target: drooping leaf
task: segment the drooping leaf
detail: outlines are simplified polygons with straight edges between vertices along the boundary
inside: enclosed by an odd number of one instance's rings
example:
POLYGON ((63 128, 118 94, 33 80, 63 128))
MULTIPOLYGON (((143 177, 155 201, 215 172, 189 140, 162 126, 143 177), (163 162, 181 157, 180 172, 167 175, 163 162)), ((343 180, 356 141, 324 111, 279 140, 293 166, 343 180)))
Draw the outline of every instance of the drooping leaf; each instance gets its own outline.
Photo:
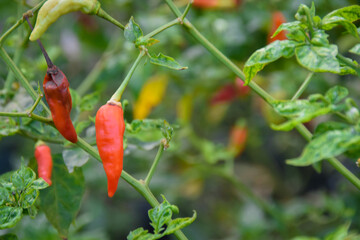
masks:
POLYGON ((196 219, 197 215, 195 211, 192 217, 182 218, 177 218, 173 220, 169 223, 167 228, 165 232, 163 233, 166 235, 172 234, 176 231, 180 229, 184 228, 192 223, 196 219))
POLYGON ((338 53, 337 46, 335 45, 330 45, 329 47, 325 47, 309 45, 304 45, 296 48, 295 53, 299 64, 311 71, 316 72, 323 72, 340 73, 340 66, 339 62, 336 57, 338 53))
POLYGON ((143 36, 143 33, 139 25, 135 22, 133 17, 131 17, 128 23, 125 27, 124 34, 126 40, 130 41, 135 43, 135 42, 138 38, 143 36))
POLYGON ((184 67, 179 64, 176 60, 171 57, 165 55, 161 53, 160 52, 157 56, 153 55, 150 55, 150 63, 172 69, 177 70, 184 70, 188 68, 186 67, 184 67))
POLYGON ((14 226, 21 220, 22 216, 23 209, 20 207, 1 206, 0 209, 0 229, 10 228, 14 226))
POLYGON ((87 162, 89 159, 89 154, 79 148, 76 148, 72 149, 67 149, 63 150, 62 155, 66 166, 67 166, 69 173, 71 173, 73 172, 75 167, 80 167, 87 163, 87 162))
POLYGON ((293 21, 295 22, 290 22, 281 24, 277 30, 274 33, 272 37, 272 38, 279 34, 282 31, 288 31, 287 36, 289 40, 293 40, 299 42, 301 42, 305 40, 305 36, 306 34, 302 26, 302 23, 299 21, 293 21))
POLYGON ((293 159, 287 160, 287 164, 297 166, 307 166, 319 161, 332 157, 335 157, 345 152, 349 149, 360 144, 360 133, 352 128, 346 128, 348 129, 328 131, 312 140, 307 144, 300 157, 293 159))
POLYGON ((53 156, 52 186, 40 192, 40 207, 45 213, 48 220, 58 231, 61 237, 66 237, 68 234, 69 225, 74 221, 76 215, 79 210, 81 201, 85 188, 85 183, 83 174, 81 168, 76 168, 73 173, 69 174, 69 173, 60 154, 54 155, 53 156))
POLYGON ((264 68, 268 64, 277 60, 282 57, 288 58, 294 55, 294 50, 298 43, 294 41, 290 40, 285 40, 281 41, 275 41, 263 48, 259 49, 251 55, 245 64, 244 70, 245 78, 246 76, 245 84, 248 84, 258 72, 264 68))

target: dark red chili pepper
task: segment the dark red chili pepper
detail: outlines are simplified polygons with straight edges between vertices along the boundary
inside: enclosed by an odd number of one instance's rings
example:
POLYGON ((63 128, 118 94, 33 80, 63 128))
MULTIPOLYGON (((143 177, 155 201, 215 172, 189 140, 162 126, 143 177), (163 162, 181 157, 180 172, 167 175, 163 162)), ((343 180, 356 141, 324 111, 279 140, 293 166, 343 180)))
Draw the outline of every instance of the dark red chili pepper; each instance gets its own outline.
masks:
POLYGON ((50 108, 51 113, 55 126, 62 136, 66 139, 73 143, 77 143, 77 135, 75 129, 73 125, 70 117, 70 113, 72 106, 72 101, 69 89, 69 83, 66 77, 62 71, 54 65, 48 68, 47 73, 44 79, 43 86, 44 91, 47 102, 50 108))
POLYGON ((53 167, 51 152, 50 148, 45 143, 41 142, 35 146, 35 153, 34 153, 38 166, 38 176, 42 178, 50 185, 52 184, 51 178, 52 170, 52 165, 53 167))
POLYGON ((271 38, 272 36, 281 24, 286 22, 286 19, 284 15, 279 11, 275 11, 277 12, 272 13, 271 28, 268 35, 267 42, 269 44, 277 40, 285 40, 287 39, 286 35, 286 31, 282 31, 277 35, 273 38, 271 38))
POLYGON ((120 103, 114 101, 110 101, 101 107, 98 111, 95 118, 96 140, 101 160, 102 160, 105 172, 107 176, 108 184, 108 196, 111 197, 115 194, 117 188, 118 182, 122 172, 123 166, 123 138, 125 129, 125 125, 123 115, 123 110, 120 103))
MULTIPOLYGON (((58 67, 53 64, 41 42, 38 38, 37 41, 46 61, 48 66, 47 73, 44 78, 43 87, 46 99, 49 106, 54 124, 57 129, 63 137, 73 143, 77 143, 77 135, 74 127, 71 120, 70 115, 71 110, 72 106, 72 101, 69 89, 69 83, 66 77, 62 71, 58 67)), ((33 30, 32 25, 29 20, 27 14, 25 14, 24 17, 27 21, 31 29, 33 30)))
POLYGON ((234 100, 238 97, 244 97, 248 95, 250 91, 250 89, 248 86, 244 86, 244 82, 239 78, 237 77, 235 81, 235 83, 229 83, 221 87, 213 96, 210 101, 211 105, 214 105, 220 103, 230 102, 234 100))

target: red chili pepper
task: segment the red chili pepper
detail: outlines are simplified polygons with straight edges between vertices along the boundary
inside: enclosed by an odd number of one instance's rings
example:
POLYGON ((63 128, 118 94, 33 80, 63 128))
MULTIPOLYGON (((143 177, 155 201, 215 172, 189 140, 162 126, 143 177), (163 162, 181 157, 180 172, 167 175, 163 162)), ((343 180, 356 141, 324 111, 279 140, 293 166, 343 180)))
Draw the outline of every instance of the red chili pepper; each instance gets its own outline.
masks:
POLYGON ((236 7, 240 5, 241 4, 241 0, 194 0, 193 5, 196 7, 205 9, 214 8, 228 9, 236 7))
POLYGON ((238 77, 236 77, 235 83, 237 92, 239 97, 243 97, 247 96, 250 92, 250 90, 251 90, 249 86, 245 86, 243 81, 238 77))
POLYGON ((72 101, 69 89, 69 83, 66 77, 62 71, 54 65, 48 68, 47 73, 44 79, 43 86, 44 91, 47 102, 50 108, 51 113, 55 126, 62 136, 66 139, 73 143, 77 143, 77 135, 75 129, 73 125, 70 117, 70 113, 72 106, 72 101))
POLYGON ((49 148, 45 143, 41 142, 35 146, 35 153, 34 153, 38 166, 38 176, 42 178, 50 185, 52 184, 51 178, 52 170, 52 165, 53 167, 51 152, 50 148, 49 148))
POLYGON ((123 115, 123 110, 120 103, 112 101, 101 107, 98 111, 95 118, 96 140, 101 160, 102 160, 105 172, 107 176, 108 184, 108 196, 111 197, 115 194, 117 188, 118 182, 122 172, 123 166, 123 138, 125 129, 125 125, 123 115))
POLYGON ((245 122, 240 120, 231 130, 230 132, 229 147, 230 151, 233 151, 235 155, 235 156, 239 156, 243 151, 245 149, 245 145, 247 140, 248 132, 245 122))
POLYGON ((286 19, 284 15, 279 11, 275 11, 277 12, 272 13, 271 28, 268 35, 267 42, 269 44, 277 40, 285 40, 287 39, 286 35, 286 31, 282 31, 277 35, 273 38, 271 38, 272 36, 281 24, 286 22, 286 19))
POLYGON ((194 0, 193 5, 194 6, 200 8, 213 8, 217 6, 217 4, 218 0, 194 0))

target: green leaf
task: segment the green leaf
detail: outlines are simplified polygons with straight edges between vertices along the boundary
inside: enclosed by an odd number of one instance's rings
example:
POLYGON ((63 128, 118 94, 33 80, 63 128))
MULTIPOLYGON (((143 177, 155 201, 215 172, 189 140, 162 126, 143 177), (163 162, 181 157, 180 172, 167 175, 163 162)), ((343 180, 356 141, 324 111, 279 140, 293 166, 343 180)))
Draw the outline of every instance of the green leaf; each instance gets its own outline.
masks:
POLYGON ((72 149, 67 149, 63 150, 62 155, 66 166, 67 166, 69 173, 71 173, 73 172, 75 167, 80 167, 87 163, 87 162, 89 159, 89 154, 79 148, 76 148, 72 149))
POLYGON ((172 58, 161 53, 160 52, 157 56, 153 55, 149 55, 150 61, 150 63, 161 66, 176 70, 184 70, 188 68, 180 65, 177 61, 172 58))
POLYGON ((298 43, 294 41, 288 40, 281 41, 276 41, 270 44, 263 48, 259 49, 251 55, 245 64, 244 71, 246 79, 245 84, 248 84, 258 72, 264 68, 268 64, 277 60, 282 57, 289 58, 294 55, 294 50, 298 43))
POLYGON ((144 230, 143 228, 139 228, 135 230, 130 232, 128 236, 127 235, 127 240, 153 240, 161 238, 164 235, 158 234, 154 234, 148 233, 148 230, 144 230))
POLYGON ((79 106, 81 112, 82 111, 92 111, 94 107, 99 101, 100 97, 100 93, 98 92, 93 92, 93 93, 86 95, 85 96, 81 98, 79 106))
POLYGON ((163 198, 163 202, 159 205, 149 210, 148 213, 149 217, 151 221, 150 225, 154 228, 154 233, 157 234, 161 232, 164 229, 163 226, 171 221, 172 213, 172 209, 176 208, 176 206, 172 205, 166 200, 164 196, 162 196, 163 198))
POLYGON ((23 192, 21 194, 20 199, 20 203, 22 208, 28 208, 32 206, 35 202, 39 194, 39 191, 33 188, 28 188, 23 192))
POLYGON ((134 120, 130 123, 132 124, 126 123, 126 134, 129 135, 133 136, 141 140, 146 141, 151 141, 158 140, 162 137, 165 137, 168 143, 169 143, 172 137, 172 135, 174 131, 174 126, 171 126, 166 120, 160 119, 145 119, 143 120, 134 120))
POLYGON ((341 25, 352 35, 357 38, 359 37, 359 35, 355 24, 354 24, 350 21, 342 17, 336 16, 331 16, 333 17, 325 18, 322 21, 322 28, 325 30, 329 30, 339 25, 341 25))
POLYGON ((219 144, 215 144, 214 142, 204 139, 200 139, 198 140, 194 140, 198 143, 196 145, 199 147, 202 154, 207 162, 211 164, 216 164, 218 161, 223 160, 232 160, 234 157, 233 153, 223 146, 224 145, 219 144))
POLYGON ((9 190, 3 187, 0 187, 0 205, 4 205, 2 204, 6 203, 10 201, 10 192, 8 191, 9 190))
POLYGON ((339 17, 346 20, 350 22, 352 22, 356 21, 360 19, 360 6, 358 5, 351 5, 353 6, 349 6, 339 9, 335 10, 331 12, 324 17, 322 21, 323 27, 325 30, 330 29, 334 26, 329 25, 329 23, 333 17, 339 17), (330 27, 332 27, 331 28, 327 28, 330 27))
POLYGON ((69 173, 60 154, 54 155, 53 156, 52 186, 40 192, 40 207, 45 213, 48 220, 58 231, 61 237, 67 237, 70 224, 74 221, 75 217, 79 210, 81 201, 85 190, 85 183, 83 174, 81 168, 76 168, 73 173, 69 174, 69 173))
POLYGON ((340 73, 340 67, 339 62, 336 57, 338 53, 337 46, 335 45, 331 45, 328 47, 321 47, 310 45, 304 45, 296 48, 295 53, 299 64, 311 71, 316 72, 323 72, 340 73))
POLYGON ((357 44, 349 50, 349 52, 359 55, 360 55, 360 43, 358 44, 357 44))
POLYGON ((288 131, 292 129, 297 125, 301 123, 307 122, 316 117, 322 115, 324 115, 332 111, 332 106, 323 102, 312 102, 308 100, 298 100, 294 101, 286 100, 278 100, 271 103, 275 111, 282 116, 292 119, 288 121, 279 125, 272 124, 271 126, 274 130, 281 131, 288 131))
POLYGON ((0 209, 0 229, 10 228, 13 227, 21 220, 22 216, 23 209, 20 207, 1 206, 0 209))
POLYGON ((326 92, 325 97, 327 99, 333 104, 336 104, 343 100, 347 96, 349 92, 348 92, 347 88, 339 86, 334 86, 326 92))
POLYGON ((24 190, 27 187, 36 179, 36 175, 34 171, 31 169, 27 167, 22 166, 20 169, 13 173, 13 174, 11 177, 11 181, 16 189, 22 191, 20 190, 24 190))
POLYGON ((176 231, 180 229, 184 228, 189 225, 195 220, 197 216, 196 211, 194 211, 194 213, 192 217, 182 218, 178 218, 173 220, 169 223, 167 228, 165 232, 164 231, 164 235, 168 235, 172 234, 176 231))
POLYGON ((328 39, 329 35, 324 32, 326 31, 322 30, 316 30, 315 32, 314 30, 313 38, 312 36, 311 43, 314 45, 319 46, 323 46, 328 47, 329 43, 328 39))
POLYGON ((130 41, 135 43, 135 42, 138 38, 143 36, 143 33, 140 27, 134 20, 133 16, 132 16, 129 21, 129 23, 125 26, 124 35, 126 40, 130 41))
POLYGON ((346 128, 348 129, 328 131, 312 140, 307 144, 300 157, 293 159, 287 160, 287 164, 297 166, 307 166, 319 161, 332 157, 335 157, 345 152, 349 149, 360 144, 360 133, 352 128, 346 128))
POLYGON ((349 126, 349 125, 344 123, 328 121, 326 122, 320 123, 316 128, 314 133, 313 135, 313 139, 318 137, 325 133, 325 132, 335 130, 342 130, 350 127, 349 126))
POLYGON ((10 233, 0 236, 0 240, 18 240, 18 238, 15 234, 10 233))
POLYGON ((41 190, 39 189, 44 189, 48 187, 49 187, 49 185, 44 179, 40 178, 36 179, 36 180, 32 182, 31 187, 34 189, 41 190))
POLYGON ((79 134, 80 133, 89 126, 91 125, 92 121, 90 120, 84 120, 86 121, 81 121, 76 123, 75 127, 76 131, 79 134))
POLYGON ((29 216, 34 219, 36 216, 38 212, 38 210, 35 205, 33 205, 27 209, 29 216))

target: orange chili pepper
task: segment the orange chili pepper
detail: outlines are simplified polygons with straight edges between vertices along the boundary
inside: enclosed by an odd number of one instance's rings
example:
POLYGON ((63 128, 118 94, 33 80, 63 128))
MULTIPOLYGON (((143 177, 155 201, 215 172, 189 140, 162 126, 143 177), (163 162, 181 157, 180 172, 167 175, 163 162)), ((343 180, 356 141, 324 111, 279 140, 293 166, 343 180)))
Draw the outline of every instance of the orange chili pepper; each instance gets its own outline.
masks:
POLYGON ((277 11, 273 13, 272 12, 272 17, 271 24, 272 22, 271 28, 268 35, 267 39, 267 43, 269 44, 277 40, 285 40, 287 39, 286 35, 286 31, 282 31, 277 35, 276 35, 273 39, 272 36, 281 24, 286 22, 286 19, 282 12, 278 11, 277 11))
POLYGON ((101 160, 102 160, 104 169, 107 176, 108 184, 108 196, 111 197, 115 194, 118 185, 118 181, 121 175, 123 168, 123 138, 125 129, 125 125, 123 115, 123 110, 120 103, 114 101, 110 101, 101 107, 98 111, 95 118, 96 140, 101 160))

